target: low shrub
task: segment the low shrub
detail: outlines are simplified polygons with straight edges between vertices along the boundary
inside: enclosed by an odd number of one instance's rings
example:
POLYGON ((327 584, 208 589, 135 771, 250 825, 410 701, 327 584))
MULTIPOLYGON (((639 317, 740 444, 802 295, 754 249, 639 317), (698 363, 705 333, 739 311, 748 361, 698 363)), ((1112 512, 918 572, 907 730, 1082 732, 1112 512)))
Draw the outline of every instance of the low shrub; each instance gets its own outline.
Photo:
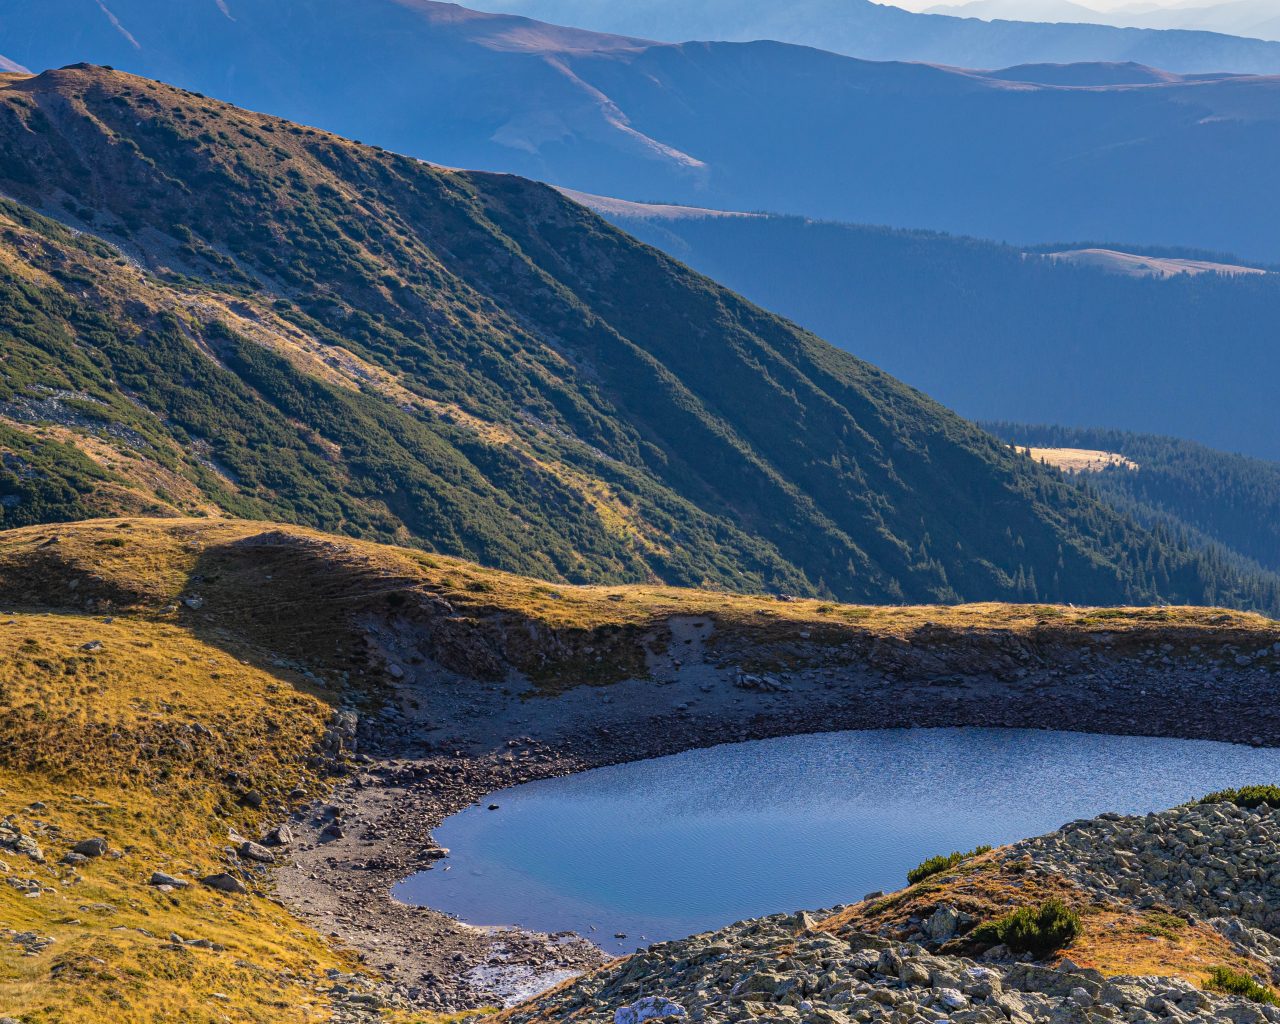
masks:
POLYGON ((993 847, 989 845, 981 845, 968 852, 955 851, 946 855, 936 855, 925 860, 907 873, 908 884, 915 884, 931 876, 948 870, 954 867, 964 860, 990 851, 993 847))
POLYGON ((1245 808, 1256 808, 1265 803, 1271 807, 1280 807, 1280 786, 1269 784, 1249 785, 1234 789, 1223 790, 1206 795, 1199 802, 1203 804, 1229 802, 1245 808))
POLYGON ((1212 968, 1210 976, 1204 987, 1213 991, 1240 996, 1255 1002, 1276 1006, 1280 1004, 1280 999, 1272 989, 1259 983, 1247 973, 1223 966, 1212 968))
POLYGON ((1037 907, 1022 907, 998 919, 982 924, 971 933, 970 938, 975 942, 992 945, 1004 943, 1014 954, 1029 953, 1039 960, 1069 944, 1080 932, 1081 924, 1079 914, 1069 909, 1060 899, 1054 898, 1037 907))

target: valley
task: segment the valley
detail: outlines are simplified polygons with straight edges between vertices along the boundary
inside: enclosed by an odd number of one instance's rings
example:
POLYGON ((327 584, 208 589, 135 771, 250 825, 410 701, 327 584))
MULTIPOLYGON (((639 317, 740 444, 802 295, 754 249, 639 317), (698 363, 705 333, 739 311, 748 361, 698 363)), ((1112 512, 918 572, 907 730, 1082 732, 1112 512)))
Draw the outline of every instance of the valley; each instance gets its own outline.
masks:
POLYGON ((1280 1024, 1280 475, 1273 391, 1280 215, 1266 169, 1280 157, 1280 44, 1222 35, 922 16, 857 0, 773 4, 500 0, 563 25, 425 0, 0 0, 0 493, 0 1024, 1203 1024, 1280 1024))
POLYGON ((955 408, 986 423, 997 420, 1101 427, 1184 438, 1213 448, 1273 460, 1280 456, 1280 426, 1265 383, 1277 358, 1269 324, 1280 312, 1280 277, 1269 264, 1243 265, 1224 255, 1174 248, 1145 250, 1141 246, 1044 244, 1031 248, 939 233, 779 216, 707 217, 692 209, 660 218, 648 216, 643 204, 605 205, 595 197, 582 200, 622 229, 955 408), (1113 256, 1067 256, 1082 249, 1109 251, 1113 256), (1232 416, 1222 415, 1222 401, 1230 402, 1232 416))

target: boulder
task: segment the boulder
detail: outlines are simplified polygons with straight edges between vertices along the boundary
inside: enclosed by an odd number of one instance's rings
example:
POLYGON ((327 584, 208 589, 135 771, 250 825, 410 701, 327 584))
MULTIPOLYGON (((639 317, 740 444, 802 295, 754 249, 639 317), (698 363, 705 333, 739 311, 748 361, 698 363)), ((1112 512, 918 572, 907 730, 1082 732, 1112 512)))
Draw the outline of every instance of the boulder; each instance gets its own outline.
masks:
POLYGON ((87 858, 96 858, 105 855, 108 849, 107 839, 99 837, 80 841, 73 846, 71 852, 87 858))
POLYGON ((615 1010, 614 1024, 642 1024, 646 1021, 664 1018, 683 1017, 688 1016, 685 1007, 663 996, 646 996, 631 1004, 615 1010))
POLYGON ((166 886, 176 889, 186 888, 190 884, 187 880, 181 879, 160 871, 155 871, 151 876, 148 884, 155 887, 166 886))
POLYGON ((265 847, 257 843, 245 839, 237 848, 237 852, 241 858, 262 863, 274 863, 276 859, 275 855, 265 847))
POLYGON ((939 943, 947 941, 955 936, 960 923, 960 914, 954 907, 947 905, 940 905, 925 923, 924 929, 931 939, 939 943))
POLYGON ((290 845, 295 837, 287 824, 281 824, 264 835, 261 841, 261 846, 272 847, 282 847, 290 845))
POLYGON ((203 877, 199 880, 202 885, 218 891, 230 894, 245 894, 248 890, 238 879, 228 873, 222 872, 203 877))

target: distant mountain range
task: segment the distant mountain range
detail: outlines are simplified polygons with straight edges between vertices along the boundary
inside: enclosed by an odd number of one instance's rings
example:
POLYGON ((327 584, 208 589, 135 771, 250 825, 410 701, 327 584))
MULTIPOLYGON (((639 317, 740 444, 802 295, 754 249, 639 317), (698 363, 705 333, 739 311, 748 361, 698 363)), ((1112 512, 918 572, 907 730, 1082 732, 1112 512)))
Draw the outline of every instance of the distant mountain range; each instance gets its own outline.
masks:
POLYGON ((914 61, 987 69, 1025 63, 1136 62, 1182 72, 1224 71, 1259 74, 1280 73, 1277 60, 1280 44, 1203 31, 1168 30, 1118 28, 1103 24, 1046 24, 1047 20, 1069 22, 1069 18, 986 21, 986 9, 964 10, 965 17, 914 13, 868 0, 702 0, 696 3, 675 0, 485 0, 484 9, 588 28, 671 42, 691 40, 748 41, 767 39, 815 47, 865 59, 914 61))
POLYGON ((1039 22, 1076 23, 1157 29, 1176 29, 1214 32, 1268 40, 1280 40, 1280 8, 1274 0, 1229 0, 1219 3, 1206 3, 1202 0, 1188 0, 1173 4, 1132 3, 1112 10, 1101 10, 1069 0, 970 0, 952 5, 939 4, 924 13, 989 20, 1004 19, 1039 22))
POLYGON ((621 227, 751 298, 978 419, 1046 420, 1069 424, 1105 423, 1135 431, 1188 437, 1227 450, 1280 460, 1280 408, 1271 396, 1280 371, 1274 324, 1280 323, 1280 274, 1209 253, 1178 250, 1123 251, 1113 243, 1048 246, 1041 252, 963 237, 771 216, 723 216, 599 200, 578 196, 621 227))
POLYGON ((371 0, 356 7, 342 0, 240 0, 224 5, 155 0, 112 0, 113 22, 80 0, 5 7, 0 29, 14 59, 37 68, 83 58, 178 82, 182 86, 451 166, 510 171, 599 194, 942 230, 1029 243, 1058 239, 1122 238, 1136 243, 1191 246, 1280 261, 1280 212, 1268 168, 1280 166, 1280 78, 1178 76, 1135 65, 1027 66, 987 75, 914 64, 873 63, 780 43, 653 44, 420 1, 371 0))
POLYGON ((1221 566, 1160 528, 1147 531, 909 387, 642 245, 550 188, 513 177, 448 171, 122 73, 84 67, 0 80, 0 324, 0 520, 5 526, 123 512, 272 518, 408 543, 561 580, 655 580, 888 601, 1011 598, 1105 603, 1160 600, 1280 607, 1276 582, 1221 566))

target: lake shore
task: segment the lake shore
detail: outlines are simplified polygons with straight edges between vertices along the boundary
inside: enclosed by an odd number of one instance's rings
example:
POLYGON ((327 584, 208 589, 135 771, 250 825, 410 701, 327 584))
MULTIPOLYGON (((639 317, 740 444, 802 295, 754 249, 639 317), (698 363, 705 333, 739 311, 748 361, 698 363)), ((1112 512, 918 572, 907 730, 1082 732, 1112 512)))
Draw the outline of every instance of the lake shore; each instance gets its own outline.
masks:
MULTIPOLYGON (((298 837, 288 865, 275 873, 279 895, 291 910, 356 950, 389 979, 389 991, 416 1006, 453 1011, 510 1000, 539 979, 598 966, 607 956, 588 942, 513 930, 481 931, 426 908, 410 907, 391 898, 391 887, 438 856, 429 834, 442 820, 488 793, 520 783, 727 742, 847 729, 974 726, 1062 730, 1280 745, 1280 710, 1271 703, 1276 671, 1269 653, 1198 644, 1186 649, 1116 648, 1104 638, 1087 649, 1002 649, 984 673, 981 661, 970 661, 963 673, 929 674, 929 660, 937 655, 923 646, 892 662, 840 655, 799 670, 746 673, 721 651, 710 657, 707 642, 714 628, 708 620, 672 621, 668 646, 650 659, 650 678, 542 695, 513 679, 506 684, 480 683, 427 663, 402 671, 386 710, 362 722, 360 769, 340 782, 332 798, 291 823, 298 837)), ((381 635, 386 662, 398 665, 395 635, 381 635)))

